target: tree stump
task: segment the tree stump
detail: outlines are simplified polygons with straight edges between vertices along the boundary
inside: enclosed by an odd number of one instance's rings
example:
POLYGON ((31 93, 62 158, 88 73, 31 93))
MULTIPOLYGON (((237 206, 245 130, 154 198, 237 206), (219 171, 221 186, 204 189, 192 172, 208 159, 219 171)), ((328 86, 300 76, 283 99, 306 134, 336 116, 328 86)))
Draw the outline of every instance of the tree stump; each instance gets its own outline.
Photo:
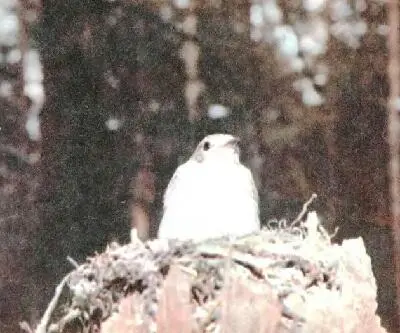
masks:
POLYGON ((220 332, 224 333, 321 332, 385 332, 376 313, 376 286, 368 256, 361 238, 346 240, 340 245, 334 244, 319 223, 316 213, 310 212, 306 221, 288 226, 284 222, 265 228, 258 233, 238 238, 225 238, 208 240, 199 243, 158 240, 143 242, 133 234, 131 243, 125 245, 111 244, 103 253, 90 258, 66 277, 60 285, 41 322, 36 329, 37 333, 75 332, 134 333, 154 332, 167 333, 220 332))

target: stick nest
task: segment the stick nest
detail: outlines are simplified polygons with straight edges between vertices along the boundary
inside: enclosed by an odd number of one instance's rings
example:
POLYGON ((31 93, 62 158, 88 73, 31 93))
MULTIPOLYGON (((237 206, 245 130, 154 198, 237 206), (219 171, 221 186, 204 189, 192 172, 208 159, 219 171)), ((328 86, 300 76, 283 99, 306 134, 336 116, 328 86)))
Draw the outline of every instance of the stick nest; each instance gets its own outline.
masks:
POLYGON ((108 246, 104 253, 89 258, 63 279, 41 322, 36 329, 36 333, 53 332, 166 332, 226 332, 230 333, 303 332, 385 332, 376 314, 376 288, 370 261, 361 238, 344 241, 342 245, 332 244, 331 239, 320 225, 316 213, 310 212, 305 222, 297 221, 289 227, 281 222, 263 229, 258 233, 239 238, 225 238, 204 241, 200 243, 154 240, 143 243, 133 234, 131 243, 122 246, 114 243, 108 246))

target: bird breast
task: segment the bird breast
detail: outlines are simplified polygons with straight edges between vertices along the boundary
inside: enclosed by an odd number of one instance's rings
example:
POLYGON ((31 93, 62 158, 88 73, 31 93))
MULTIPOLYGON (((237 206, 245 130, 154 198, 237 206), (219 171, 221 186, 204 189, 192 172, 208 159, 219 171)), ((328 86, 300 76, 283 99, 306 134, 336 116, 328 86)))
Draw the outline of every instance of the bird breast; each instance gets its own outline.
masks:
POLYGON ((168 238, 200 239, 223 236, 228 234, 239 235, 256 231, 259 227, 257 198, 254 198, 254 187, 250 171, 239 163, 229 163, 225 165, 219 163, 218 165, 193 163, 190 161, 179 168, 179 183, 165 196, 165 208, 159 234, 168 238))

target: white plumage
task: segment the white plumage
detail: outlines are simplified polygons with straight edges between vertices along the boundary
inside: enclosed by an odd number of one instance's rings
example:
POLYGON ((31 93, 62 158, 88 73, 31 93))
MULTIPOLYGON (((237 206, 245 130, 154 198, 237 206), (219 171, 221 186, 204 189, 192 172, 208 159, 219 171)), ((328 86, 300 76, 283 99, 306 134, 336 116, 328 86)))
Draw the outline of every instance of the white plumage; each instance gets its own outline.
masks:
POLYGON ((242 235, 257 231, 260 227, 258 207, 258 194, 250 170, 241 164, 239 160, 239 152, 238 139, 230 135, 224 134, 214 134, 208 136, 201 141, 190 159, 185 163, 178 167, 171 180, 164 195, 164 210, 158 233, 159 238, 167 238, 200 240, 228 235, 242 235))

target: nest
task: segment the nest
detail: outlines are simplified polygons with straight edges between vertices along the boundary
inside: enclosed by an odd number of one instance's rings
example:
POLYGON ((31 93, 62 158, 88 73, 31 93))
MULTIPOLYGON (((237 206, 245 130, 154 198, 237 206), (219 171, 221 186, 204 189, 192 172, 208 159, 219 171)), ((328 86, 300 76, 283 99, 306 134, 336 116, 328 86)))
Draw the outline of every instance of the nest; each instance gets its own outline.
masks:
POLYGON ((36 329, 36 333, 77 332, 165 332, 227 332, 231 333, 302 332, 384 332, 376 313, 376 287, 369 260, 361 238, 344 241, 342 245, 332 244, 331 239, 320 225, 316 213, 310 212, 305 222, 296 221, 295 225, 287 226, 283 223, 277 223, 264 229, 258 233, 239 238, 224 238, 204 241, 199 243, 156 240, 141 242, 133 232, 131 243, 125 245, 111 244, 103 253, 90 258, 65 277, 57 288, 56 293, 40 323, 36 329))

